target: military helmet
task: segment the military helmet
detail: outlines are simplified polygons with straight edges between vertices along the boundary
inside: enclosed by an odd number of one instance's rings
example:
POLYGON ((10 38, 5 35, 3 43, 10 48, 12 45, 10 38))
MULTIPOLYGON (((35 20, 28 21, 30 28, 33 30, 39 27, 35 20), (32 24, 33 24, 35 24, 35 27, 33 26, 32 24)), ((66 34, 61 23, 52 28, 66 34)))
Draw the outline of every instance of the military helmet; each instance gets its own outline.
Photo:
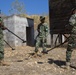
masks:
POLYGON ((45 17, 44 16, 40 16, 40 20, 45 20, 45 17))

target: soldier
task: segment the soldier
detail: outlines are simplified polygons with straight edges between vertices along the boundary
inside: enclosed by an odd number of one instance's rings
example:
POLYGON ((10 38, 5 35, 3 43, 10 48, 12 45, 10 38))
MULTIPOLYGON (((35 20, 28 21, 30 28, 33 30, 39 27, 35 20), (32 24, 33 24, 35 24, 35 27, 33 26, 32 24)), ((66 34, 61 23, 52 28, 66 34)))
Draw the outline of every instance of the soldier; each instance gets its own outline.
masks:
POLYGON ((70 68, 70 60, 72 52, 74 47, 76 47, 76 9, 73 10, 73 15, 70 17, 69 22, 69 23, 72 27, 72 28, 69 40, 68 39, 68 44, 66 52, 66 68, 70 68))
POLYGON ((48 26, 46 22, 45 24, 45 17, 44 16, 40 16, 40 19, 41 23, 39 24, 37 29, 38 33, 36 40, 35 51, 36 54, 38 51, 39 46, 42 45, 43 49, 42 53, 43 53, 47 54, 46 45, 46 40, 47 42, 46 38, 48 34, 48 26))
POLYGON ((0 65, 6 66, 4 65, 10 65, 6 62, 4 62, 4 49, 3 40, 4 42, 3 37, 3 30, 7 29, 4 27, 3 21, 0 15, 0 65))

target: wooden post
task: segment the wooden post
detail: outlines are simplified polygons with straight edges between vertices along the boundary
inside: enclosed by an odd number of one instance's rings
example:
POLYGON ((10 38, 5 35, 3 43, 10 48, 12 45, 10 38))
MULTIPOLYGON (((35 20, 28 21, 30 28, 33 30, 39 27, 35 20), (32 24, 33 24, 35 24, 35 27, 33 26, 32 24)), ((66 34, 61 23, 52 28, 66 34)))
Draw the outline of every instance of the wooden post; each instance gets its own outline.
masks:
POLYGON ((59 42, 61 45, 62 41, 62 34, 59 34, 59 42))
POLYGON ((53 45, 53 34, 51 34, 51 48, 53 45))

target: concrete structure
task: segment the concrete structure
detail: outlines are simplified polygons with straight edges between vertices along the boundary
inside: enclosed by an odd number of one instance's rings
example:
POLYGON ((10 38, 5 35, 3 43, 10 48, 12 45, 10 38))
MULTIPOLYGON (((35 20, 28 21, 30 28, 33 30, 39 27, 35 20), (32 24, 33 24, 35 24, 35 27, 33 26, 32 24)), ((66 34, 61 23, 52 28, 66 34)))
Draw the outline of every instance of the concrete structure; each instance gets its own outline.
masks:
POLYGON ((21 17, 17 15, 11 15, 13 16, 9 16, 5 18, 4 19, 4 24, 7 28, 20 37, 20 38, 26 40, 24 41, 28 41, 26 43, 22 43, 23 41, 18 38, 14 35, 6 30, 4 32, 4 36, 5 34, 4 39, 12 46, 24 46, 22 45, 26 46, 24 45, 29 45, 33 46, 34 42, 34 20, 33 19, 21 17))

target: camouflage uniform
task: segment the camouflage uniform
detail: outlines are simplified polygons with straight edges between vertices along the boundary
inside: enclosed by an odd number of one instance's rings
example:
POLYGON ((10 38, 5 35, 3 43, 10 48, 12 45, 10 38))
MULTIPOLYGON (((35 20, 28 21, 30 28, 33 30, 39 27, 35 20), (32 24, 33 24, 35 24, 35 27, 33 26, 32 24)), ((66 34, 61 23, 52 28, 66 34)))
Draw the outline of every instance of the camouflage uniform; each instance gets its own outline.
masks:
MULTIPOLYGON (((3 31, 0 25, 0 59, 1 61, 4 57, 4 51, 3 38, 3 31)), ((1 16, 0 19, 0 24, 3 25, 3 22, 1 16)))
POLYGON ((72 15, 69 21, 71 26, 73 27, 71 31, 71 33, 68 43, 68 45, 66 53, 66 62, 70 62, 71 55, 74 47, 76 47, 76 13, 73 15, 72 15))
MULTIPOLYGON (((5 27, 4 26, 3 20, 0 15, 0 66, 9 66, 9 63, 4 61, 4 46, 3 41, 4 43, 3 34, 3 30, 8 29, 5 27)), ((1 12, 0 11, 0 13, 1 13, 1 12)))
POLYGON ((36 40, 35 52, 38 52, 38 49, 40 45, 42 45, 43 51, 44 53, 46 50, 46 43, 47 39, 46 38, 48 34, 48 27, 47 23, 41 23, 39 24, 37 29, 38 33, 36 40))

